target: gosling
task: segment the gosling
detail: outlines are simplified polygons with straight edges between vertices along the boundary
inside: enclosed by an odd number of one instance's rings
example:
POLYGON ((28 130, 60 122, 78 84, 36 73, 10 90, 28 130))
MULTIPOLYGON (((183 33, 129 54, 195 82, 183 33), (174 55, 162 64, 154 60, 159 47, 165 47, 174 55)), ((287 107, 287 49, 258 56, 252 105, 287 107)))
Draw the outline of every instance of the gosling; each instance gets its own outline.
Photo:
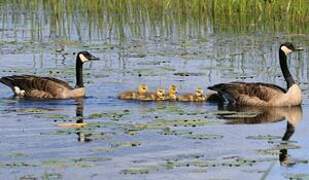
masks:
POLYGON ((159 88, 155 91, 157 92, 148 92, 142 95, 137 97, 137 100, 144 101, 162 101, 166 100, 165 94, 165 90, 161 88, 159 88))
POLYGON ((186 102, 202 102, 206 101, 206 96, 204 94, 203 89, 199 88, 196 88, 195 93, 188 93, 181 95, 180 94, 177 98, 177 101, 186 102))
POLYGON ((148 92, 149 90, 148 86, 144 84, 140 84, 138 87, 137 91, 126 91, 119 94, 118 98, 122 100, 135 100, 145 96, 150 92, 148 92))
POLYGON ((167 99, 166 97, 165 90, 161 88, 158 88, 155 94, 154 99, 156 101, 163 101, 167 99))
POLYGON ((176 101, 177 100, 177 96, 176 93, 177 95, 177 90, 176 85, 172 84, 173 85, 170 85, 167 96, 166 97, 167 100, 172 101, 176 101))

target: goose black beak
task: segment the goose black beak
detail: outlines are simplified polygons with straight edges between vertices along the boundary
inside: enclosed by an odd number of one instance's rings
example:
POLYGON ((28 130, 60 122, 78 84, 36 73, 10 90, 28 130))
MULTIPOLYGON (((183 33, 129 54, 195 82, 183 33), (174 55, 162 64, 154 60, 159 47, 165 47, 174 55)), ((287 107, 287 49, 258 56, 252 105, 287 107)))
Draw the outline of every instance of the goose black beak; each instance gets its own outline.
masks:
POLYGON ((99 60, 101 59, 95 56, 91 55, 90 54, 89 60, 94 61, 99 60))
POLYGON ((293 50, 295 51, 303 51, 305 49, 302 47, 298 47, 293 50))

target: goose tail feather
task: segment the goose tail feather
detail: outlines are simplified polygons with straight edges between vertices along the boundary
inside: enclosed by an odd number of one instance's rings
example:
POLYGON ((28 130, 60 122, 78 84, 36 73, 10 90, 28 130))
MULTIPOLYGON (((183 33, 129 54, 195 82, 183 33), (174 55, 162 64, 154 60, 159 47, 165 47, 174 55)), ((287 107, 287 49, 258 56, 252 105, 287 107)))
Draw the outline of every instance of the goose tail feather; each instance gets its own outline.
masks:
POLYGON ((15 85, 14 84, 14 79, 12 77, 8 76, 4 77, 2 77, 0 78, 0 82, 9 87, 13 89, 15 85))

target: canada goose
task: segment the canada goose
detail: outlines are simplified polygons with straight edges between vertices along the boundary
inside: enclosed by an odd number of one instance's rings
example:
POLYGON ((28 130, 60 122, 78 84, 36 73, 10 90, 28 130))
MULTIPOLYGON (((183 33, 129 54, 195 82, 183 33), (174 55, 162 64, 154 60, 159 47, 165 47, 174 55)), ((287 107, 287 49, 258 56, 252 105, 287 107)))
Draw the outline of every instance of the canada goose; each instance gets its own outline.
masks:
POLYGON ((71 87, 67 82, 54 78, 50 77, 40 77, 32 75, 18 75, 8 76, 0 78, 0 82, 6 85, 11 88, 14 93, 17 97, 29 98, 42 99, 65 99, 83 97, 85 96, 85 88, 83 83, 82 70, 83 63, 87 62, 91 60, 97 60, 100 59, 92 55, 86 51, 82 51, 77 54, 76 61, 76 84, 75 88, 71 87))
POLYGON ((167 99, 171 101, 176 101, 177 99, 177 94, 176 96, 177 92, 177 88, 176 85, 172 85, 174 84, 170 85, 168 92, 168 94, 166 98, 167 99))
POLYGON ((287 90, 273 84, 261 83, 253 83, 239 82, 221 83, 207 88, 218 92, 219 95, 227 99, 231 104, 235 105, 258 106, 296 106, 302 104, 302 95, 300 87, 296 83, 289 71, 287 65, 287 55, 293 51, 302 50, 302 48, 295 48, 291 43, 287 42, 280 46, 279 51, 279 57, 281 70, 285 80, 287 83, 287 90))
POLYGON ((204 94, 203 89, 199 88, 196 88, 195 93, 188 93, 181 95, 177 96, 177 101, 188 102, 202 102, 206 100, 206 98, 204 94))
POLYGON ((144 97, 147 92, 148 94, 149 89, 147 85, 143 84, 140 84, 138 87, 137 91, 126 91, 119 94, 118 98, 124 100, 135 100, 139 98, 140 97, 144 97))

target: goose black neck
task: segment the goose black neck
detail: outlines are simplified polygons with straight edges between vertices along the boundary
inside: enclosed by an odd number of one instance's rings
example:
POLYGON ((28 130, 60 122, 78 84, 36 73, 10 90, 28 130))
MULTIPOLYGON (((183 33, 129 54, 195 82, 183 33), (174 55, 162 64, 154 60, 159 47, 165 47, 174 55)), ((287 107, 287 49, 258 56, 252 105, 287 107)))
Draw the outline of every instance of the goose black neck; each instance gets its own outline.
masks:
POLYGON ((76 63, 76 88, 84 87, 83 80, 83 64, 79 58, 77 56, 76 63))
POLYGON ((279 57, 281 70, 285 80, 287 83, 287 88, 290 88, 294 83, 295 85, 295 81, 290 73, 290 72, 287 65, 287 57, 285 53, 280 49, 279 52, 279 57))

